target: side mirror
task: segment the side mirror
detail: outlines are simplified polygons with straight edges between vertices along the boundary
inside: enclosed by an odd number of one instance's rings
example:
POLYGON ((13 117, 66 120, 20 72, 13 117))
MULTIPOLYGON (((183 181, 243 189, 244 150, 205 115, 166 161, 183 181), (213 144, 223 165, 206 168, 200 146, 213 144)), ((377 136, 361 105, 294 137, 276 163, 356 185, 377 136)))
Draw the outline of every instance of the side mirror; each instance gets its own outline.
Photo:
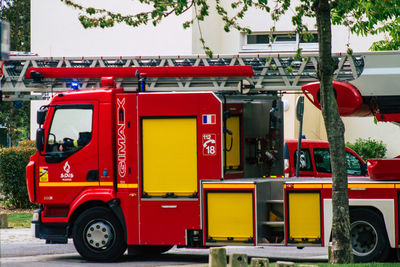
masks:
POLYGON ((43 125, 45 121, 48 109, 46 108, 42 108, 37 111, 37 122, 39 125, 43 125))
POLYGON ((368 169, 367 164, 363 164, 361 167, 361 174, 362 176, 366 176, 368 173, 368 169))
POLYGON ((36 134, 36 147, 39 152, 44 150, 44 129, 42 128, 38 128, 36 134))

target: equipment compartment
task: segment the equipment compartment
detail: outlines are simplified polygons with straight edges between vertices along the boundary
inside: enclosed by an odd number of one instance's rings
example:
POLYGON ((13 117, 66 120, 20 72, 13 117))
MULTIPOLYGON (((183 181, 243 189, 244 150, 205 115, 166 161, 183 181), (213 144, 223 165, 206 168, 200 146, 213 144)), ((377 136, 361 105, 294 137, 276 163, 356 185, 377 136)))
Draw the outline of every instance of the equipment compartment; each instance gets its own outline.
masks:
POLYGON ((203 183, 204 194, 204 212, 205 238, 206 242, 210 245, 234 243, 254 244, 254 238, 255 234, 254 225, 254 183, 203 183))

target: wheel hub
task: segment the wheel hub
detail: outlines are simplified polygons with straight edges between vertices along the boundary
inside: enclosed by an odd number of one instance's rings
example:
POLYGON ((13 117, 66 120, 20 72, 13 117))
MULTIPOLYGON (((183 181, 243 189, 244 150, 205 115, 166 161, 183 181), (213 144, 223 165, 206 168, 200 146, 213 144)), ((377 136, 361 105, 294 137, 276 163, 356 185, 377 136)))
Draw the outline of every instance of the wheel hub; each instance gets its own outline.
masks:
POLYGON ((351 237, 353 249, 354 254, 358 256, 365 256, 371 253, 376 248, 378 240, 377 231, 367 222, 363 221, 360 221, 352 223, 351 228, 351 237))
POLYGON ((86 239, 89 245, 92 247, 98 249, 106 248, 113 238, 111 227, 103 222, 95 222, 88 227, 86 233, 86 239))

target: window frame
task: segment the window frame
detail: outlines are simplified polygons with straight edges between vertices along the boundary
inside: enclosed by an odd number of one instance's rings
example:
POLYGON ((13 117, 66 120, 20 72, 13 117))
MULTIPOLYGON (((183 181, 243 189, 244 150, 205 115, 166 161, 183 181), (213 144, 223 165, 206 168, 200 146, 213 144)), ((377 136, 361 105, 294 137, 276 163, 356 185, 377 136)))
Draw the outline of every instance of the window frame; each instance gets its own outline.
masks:
POLYGON ((242 41, 241 50, 242 52, 259 51, 261 52, 266 51, 292 52, 296 52, 299 47, 305 51, 318 51, 318 38, 316 30, 309 32, 314 35, 314 39, 309 42, 305 42, 303 37, 298 34, 294 32, 282 31, 278 32, 254 32, 250 34, 244 33, 242 35, 242 41), (248 36, 256 36, 259 35, 266 35, 267 43, 248 43, 248 36), (293 35, 295 40, 291 41, 278 41, 280 40, 275 38, 278 36, 293 35), (270 35, 274 36, 274 40, 271 41, 270 35))
MULTIPOLYGON (((53 107, 51 122, 49 126, 46 138, 45 147, 45 156, 46 162, 51 163, 58 163, 64 160, 77 152, 91 143, 93 139, 94 112, 95 112, 93 104, 63 104, 61 105, 53 105, 49 107, 53 107), (65 110, 68 109, 81 109, 86 110, 90 109, 92 111, 91 118, 91 136, 89 142, 83 146, 76 149, 71 150, 67 151, 53 151, 49 150, 49 142, 54 121, 57 110, 61 109, 65 110)), ((53 146, 61 145, 56 142, 53 146)))

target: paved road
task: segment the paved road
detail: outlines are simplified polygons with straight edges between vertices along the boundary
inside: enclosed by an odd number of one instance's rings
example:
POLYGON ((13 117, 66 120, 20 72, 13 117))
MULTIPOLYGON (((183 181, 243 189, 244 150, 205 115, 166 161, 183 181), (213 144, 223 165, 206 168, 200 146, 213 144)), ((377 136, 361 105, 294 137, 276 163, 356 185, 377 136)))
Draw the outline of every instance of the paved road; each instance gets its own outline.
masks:
MULTIPOLYGON (((84 266, 104 266, 104 263, 93 263, 85 261, 75 250, 71 240, 68 244, 55 245, 45 244, 43 240, 33 238, 30 233, 30 229, 0 229, 0 245, 1 267, 16 266, 27 266, 31 267, 42 266, 56 266, 61 267, 86 265, 84 266)), ((113 266, 194 266, 198 267, 207 265, 208 261, 208 249, 181 249, 173 248, 168 252, 157 257, 137 257, 124 255, 121 261, 113 264, 113 266)), ((244 253, 252 257, 268 257, 271 261, 280 260, 307 261, 322 261, 327 260, 327 248, 305 248, 301 250, 294 247, 227 247, 227 254, 236 253, 244 253)))

